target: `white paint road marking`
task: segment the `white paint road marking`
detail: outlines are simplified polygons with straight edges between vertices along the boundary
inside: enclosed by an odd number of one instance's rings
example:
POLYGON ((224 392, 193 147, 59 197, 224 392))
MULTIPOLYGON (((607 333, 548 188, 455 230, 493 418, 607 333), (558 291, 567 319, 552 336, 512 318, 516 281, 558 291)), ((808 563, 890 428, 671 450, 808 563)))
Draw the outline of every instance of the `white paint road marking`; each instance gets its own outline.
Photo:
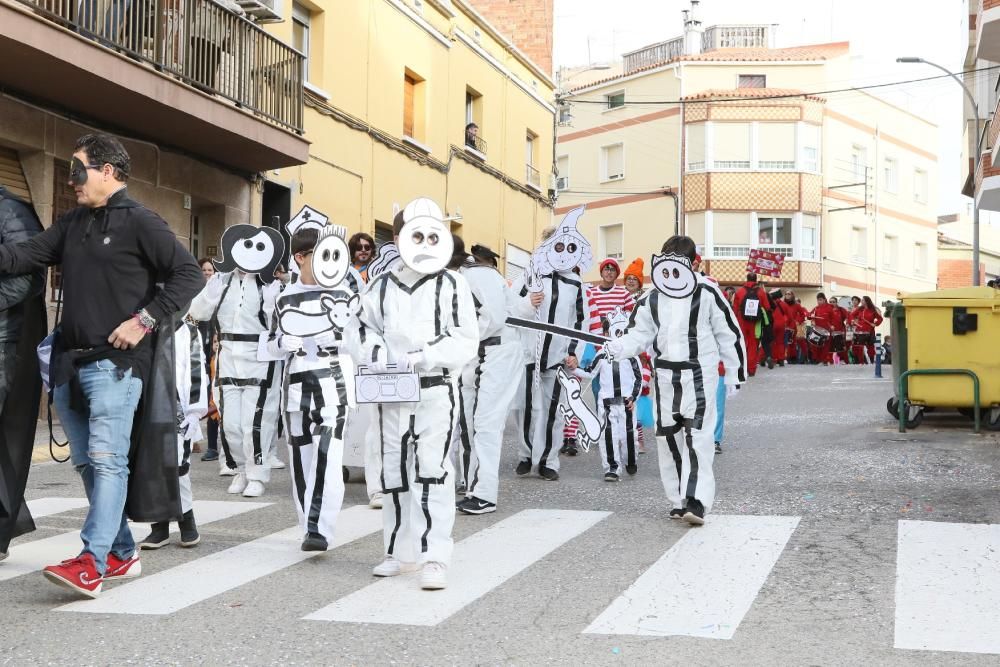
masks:
POLYGON ((88 506, 89 504, 86 498, 48 497, 26 501, 33 518, 36 519, 88 506))
POLYGON ((585 629, 585 633, 620 635, 679 636, 731 639, 798 524, 799 517, 711 515, 703 527, 692 528, 585 629))
MULTIPOLYGON (((79 553, 81 546, 79 531, 73 531, 25 543, 12 545, 9 558, 0 563, 0 582, 40 570, 63 559, 71 557, 79 553)), ((205 525, 251 511, 272 504, 268 503, 224 501, 205 501, 196 500, 193 508, 199 525, 205 525)), ((131 524, 131 531, 137 541, 145 538, 149 528, 149 524, 131 524)), ((172 533, 177 533, 177 526, 172 521, 170 529, 172 533)))
POLYGON ((610 512, 532 509, 520 512, 470 536, 456 545, 452 562, 448 569, 448 588, 430 593, 419 588, 419 573, 383 579, 341 599, 305 617, 309 620, 432 626, 440 623, 608 516, 610 512))
POLYGON ((1000 525, 909 521, 898 521, 898 532, 895 622, 895 648, 908 649, 1000 654, 1000 525))
MULTIPOLYGON (((93 613, 140 614, 170 614, 323 553, 301 551, 302 531, 297 526, 290 528, 124 584, 104 591, 99 599, 69 603, 56 610, 93 613)), ((333 549, 381 530, 382 514, 360 505, 343 510, 338 516, 333 549)))

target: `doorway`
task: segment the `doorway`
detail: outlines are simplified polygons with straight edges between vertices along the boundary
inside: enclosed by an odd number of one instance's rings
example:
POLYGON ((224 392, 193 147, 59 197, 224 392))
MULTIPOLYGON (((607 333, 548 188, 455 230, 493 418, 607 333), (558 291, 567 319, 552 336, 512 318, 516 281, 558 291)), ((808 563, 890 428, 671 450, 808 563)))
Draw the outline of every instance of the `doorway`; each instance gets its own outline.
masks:
POLYGON ((265 181, 262 199, 262 215, 261 220, 263 225, 277 229, 280 233, 285 242, 285 256, 283 262, 287 270, 288 267, 288 251, 290 247, 290 239, 285 227, 291 216, 291 189, 270 181, 265 181))

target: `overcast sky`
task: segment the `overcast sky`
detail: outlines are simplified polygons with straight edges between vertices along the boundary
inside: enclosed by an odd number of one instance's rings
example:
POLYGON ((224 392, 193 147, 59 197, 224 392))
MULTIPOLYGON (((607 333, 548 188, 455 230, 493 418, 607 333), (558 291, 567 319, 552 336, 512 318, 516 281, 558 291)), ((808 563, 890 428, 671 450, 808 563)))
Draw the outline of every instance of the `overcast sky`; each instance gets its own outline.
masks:
MULTIPOLYGON (((897 56, 908 55, 923 57, 955 71, 962 71, 967 33, 968 0, 703 0, 696 11, 704 27, 729 23, 777 24, 777 47, 850 40, 854 80, 847 85, 862 85, 939 75, 938 71, 923 65, 904 65, 894 62, 897 56)), ((682 34, 681 11, 690 7, 689 0, 555 0, 554 58, 556 67, 605 62, 620 57, 621 53, 682 34)), ((940 173, 939 205, 941 214, 957 212, 967 201, 958 194, 962 105, 962 90, 949 78, 871 91, 939 124, 938 152, 940 173)))

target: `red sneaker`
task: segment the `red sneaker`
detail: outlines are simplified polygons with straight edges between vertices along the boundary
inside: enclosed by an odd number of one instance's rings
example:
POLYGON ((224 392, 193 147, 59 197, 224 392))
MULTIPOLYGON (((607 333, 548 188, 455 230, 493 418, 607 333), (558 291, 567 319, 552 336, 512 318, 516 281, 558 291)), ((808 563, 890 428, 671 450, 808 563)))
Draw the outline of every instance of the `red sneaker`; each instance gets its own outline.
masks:
POLYGON ((104 580, 122 579, 138 577, 141 573, 141 565, 137 549, 130 558, 124 560, 119 558, 112 552, 108 553, 104 580))
POLYGON ((99 596, 102 587, 103 577, 97 572, 94 559, 91 554, 82 554, 75 558, 66 560, 57 565, 48 566, 43 569, 43 575, 51 581, 55 583, 71 589, 91 598, 95 598, 99 596))

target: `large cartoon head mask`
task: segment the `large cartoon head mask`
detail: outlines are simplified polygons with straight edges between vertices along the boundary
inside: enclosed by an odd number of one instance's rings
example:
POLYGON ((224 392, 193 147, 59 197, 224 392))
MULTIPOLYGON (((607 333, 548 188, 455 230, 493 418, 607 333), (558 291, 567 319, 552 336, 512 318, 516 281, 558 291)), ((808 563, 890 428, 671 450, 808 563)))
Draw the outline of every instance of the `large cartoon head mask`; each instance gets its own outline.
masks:
POLYGON ((422 274, 432 274, 443 270, 451 260, 453 249, 453 242, 450 230, 440 209, 435 202, 426 198, 418 198, 408 203, 403 212, 404 225, 400 231, 398 239, 398 249, 403 262, 411 269, 422 274))
POLYGON ((670 298, 686 298, 693 293, 697 285, 697 279, 692 267, 691 261, 685 256, 674 253, 653 255, 652 260, 651 278, 654 285, 661 293, 670 298))
POLYGON ((247 274, 257 274, 263 282, 269 283, 274 280, 274 270, 283 258, 285 250, 284 241, 279 231, 269 227, 258 227, 248 224, 238 224, 225 229, 221 241, 222 259, 214 262, 217 270, 221 272, 241 271, 247 274))
POLYGON ((558 226, 555 232, 538 247, 533 255, 534 266, 539 275, 546 275, 556 271, 569 271, 577 267, 583 272, 587 271, 592 263, 592 253, 590 244, 577 228, 578 222, 585 209, 583 205, 568 212, 558 226))
POLYGON ((340 284, 347 275, 350 265, 350 253, 344 237, 347 229, 338 225, 327 225, 321 231, 311 257, 311 266, 314 278, 317 284, 326 288, 332 288, 340 284))
POLYGON ((629 314, 624 311, 619 305, 610 313, 606 317, 608 324, 608 337, 612 340, 619 338, 624 335, 628 327, 629 319, 629 314))

